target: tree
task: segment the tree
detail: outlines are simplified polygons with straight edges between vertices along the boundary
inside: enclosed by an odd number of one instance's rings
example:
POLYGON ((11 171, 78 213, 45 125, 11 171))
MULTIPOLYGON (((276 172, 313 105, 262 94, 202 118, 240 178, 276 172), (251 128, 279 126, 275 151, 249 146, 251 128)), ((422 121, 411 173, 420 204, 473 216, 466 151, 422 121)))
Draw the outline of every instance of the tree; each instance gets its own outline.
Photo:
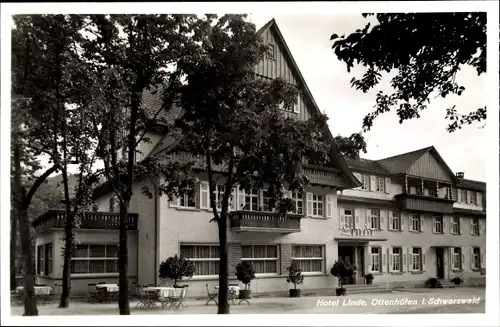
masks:
MULTIPOLYGON (((95 134, 98 140, 98 154, 104 163, 104 174, 120 204, 119 259, 119 285, 128 285, 127 219, 134 181, 154 175, 168 181, 168 185, 154 185, 154 192, 177 192, 177 185, 186 185, 194 188, 192 180, 174 165, 164 164, 158 159, 153 159, 140 163, 136 161, 137 146, 142 141, 151 123, 156 121, 160 112, 167 112, 171 110, 181 78, 175 70, 169 69, 179 59, 195 51, 200 47, 195 42, 200 39, 202 27, 194 15, 94 15, 86 19, 89 23, 86 31, 90 36, 83 42, 84 56, 88 69, 87 75, 89 79, 87 86, 92 114, 89 118, 92 122, 95 134), (161 109, 154 112, 142 105, 142 97, 145 91, 161 92, 162 102, 161 109), (118 157, 117 153, 120 148, 124 156, 118 157)), ((119 304, 120 314, 130 314, 127 286, 119 288, 119 304)), ((151 190, 143 190, 150 194, 151 190)))
POLYGON ((192 277, 195 271, 194 263, 183 257, 175 255, 174 257, 170 257, 165 260, 161 262, 159 269, 159 277, 163 279, 169 278, 174 280, 174 287, 177 286, 177 281, 182 280, 183 277, 192 277))
POLYGON ((201 163, 208 176, 210 203, 213 210, 213 220, 218 226, 220 257, 218 314, 229 314, 228 295, 228 249, 227 236, 228 208, 233 188, 249 191, 253 188, 267 186, 269 196, 274 199, 270 205, 278 207, 280 214, 285 215, 292 205, 290 200, 285 198, 289 190, 302 190, 309 182, 302 169, 302 159, 307 156, 315 165, 328 163, 330 146, 325 142, 326 116, 317 113, 307 122, 285 117, 284 110, 290 110, 297 98, 297 90, 282 80, 271 80, 259 78, 253 69, 267 51, 267 47, 256 32, 254 25, 245 21, 243 15, 226 15, 219 18, 213 15, 207 15, 206 20, 213 25, 202 44, 203 51, 198 56, 186 57, 179 60, 178 67, 186 76, 186 82, 181 91, 181 106, 184 113, 176 122, 179 144, 177 149, 201 158, 201 163), (214 193, 217 184, 222 184, 224 189, 220 206, 216 202, 214 193))
MULTIPOLYGON (((335 41, 332 47, 338 59, 346 63, 348 73, 354 65, 361 65, 367 68, 363 76, 351 79, 351 86, 366 93, 380 83, 383 73, 396 72, 391 82, 394 93, 388 94, 381 91, 377 92, 375 110, 364 117, 363 126, 365 131, 370 130, 376 117, 392 110, 396 110, 400 122, 420 117, 420 112, 425 110, 434 96, 446 97, 450 95, 461 95, 466 89, 455 80, 457 73, 466 65, 473 67, 479 76, 486 72, 486 12, 456 12, 454 13, 420 13, 376 14, 377 24, 372 27, 368 22, 363 29, 357 30, 346 37, 333 34, 330 39, 335 41)), ((446 109, 446 117, 450 122, 447 127, 448 133, 461 129, 463 125, 486 120, 486 106, 465 114, 459 113, 453 106, 446 109)), ((362 14, 366 18, 374 14, 362 14)))

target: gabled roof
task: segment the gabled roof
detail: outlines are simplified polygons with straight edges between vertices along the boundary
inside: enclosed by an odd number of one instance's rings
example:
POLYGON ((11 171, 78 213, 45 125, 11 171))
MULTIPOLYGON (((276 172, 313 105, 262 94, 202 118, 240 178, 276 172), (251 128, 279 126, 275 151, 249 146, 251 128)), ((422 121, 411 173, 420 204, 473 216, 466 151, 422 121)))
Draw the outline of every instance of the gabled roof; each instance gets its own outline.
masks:
POLYGON ((472 180, 468 179, 458 178, 459 184, 458 182, 458 187, 461 188, 485 192, 486 190, 486 183, 484 182, 472 180))
POLYGON ((360 158, 356 159, 348 158, 346 156, 345 160, 349 167, 352 169, 357 171, 357 170, 365 172, 369 172, 377 174, 387 175, 391 175, 388 171, 381 166, 377 161, 366 159, 360 158))
MULTIPOLYGON (((321 111, 318 106, 295 60, 294 59, 290 50, 286 43, 284 38, 274 18, 273 18, 257 31, 258 35, 262 35, 269 29, 275 32, 278 41, 282 43, 286 56, 285 56, 290 62, 292 72, 297 76, 301 86, 305 92, 305 99, 311 104, 313 109, 316 114, 321 114, 321 111)), ((361 185, 361 184, 350 170, 344 158, 341 154, 333 136, 328 126, 326 129, 327 135, 333 148, 335 154, 333 158, 332 158, 355 188, 361 185)))
POLYGON ((392 174, 400 174, 404 173, 421 157, 426 153, 430 152, 449 174, 454 182, 458 184, 458 180, 456 176, 443 159, 434 146, 430 146, 425 148, 406 153, 383 159, 376 161, 380 165, 392 174))

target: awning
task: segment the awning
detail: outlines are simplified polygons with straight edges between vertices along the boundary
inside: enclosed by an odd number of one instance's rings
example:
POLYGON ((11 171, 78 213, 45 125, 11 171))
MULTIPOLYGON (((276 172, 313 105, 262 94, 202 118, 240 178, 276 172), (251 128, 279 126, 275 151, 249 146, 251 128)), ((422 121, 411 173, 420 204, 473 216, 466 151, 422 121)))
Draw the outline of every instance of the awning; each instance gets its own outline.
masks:
POLYGON ((447 248, 458 247, 455 245, 443 244, 440 244, 436 245, 432 245, 429 247, 434 248, 447 248))
POLYGON ((337 237, 333 239, 337 241, 338 242, 359 243, 368 243, 372 241, 387 241, 387 238, 375 237, 369 237, 371 238, 363 237, 337 237))

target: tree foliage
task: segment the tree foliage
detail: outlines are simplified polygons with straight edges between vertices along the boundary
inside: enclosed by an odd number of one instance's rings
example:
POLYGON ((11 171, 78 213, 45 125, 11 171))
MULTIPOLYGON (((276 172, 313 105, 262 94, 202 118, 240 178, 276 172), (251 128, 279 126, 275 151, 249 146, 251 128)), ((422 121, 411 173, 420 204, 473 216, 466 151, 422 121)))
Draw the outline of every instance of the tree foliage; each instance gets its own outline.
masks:
POLYGON ((176 286, 178 281, 185 277, 189 278, 192 277, 195 271, 194 263, 184 257, 175 255, 174 257, 170 257, 160 263, 159 270, 159 277, 163 279, 169 278, 174 280, 174 286, 176 286))
POLYGON ((285 280, 289 283, 293 283, 294 287, 294 289, 296 289, 298 284, 302 284, 304 279, 304 274, 303 276, 302 271, 299 267, 297 261, 292 259, 292 261, 289 267, 287 267, 288 275, 287 280, 285 280))
POLYGON ((338 279, 338 281, 340 288, 344 288, 345 279, 348 277, 352 277, 358 268, 354 265, 351 265, 341 261, 336 261, 330 270, 331 274, 338 279))
MULTIPOLYGON (((335 41, 332 47, 338 59, 346 64, 348 72, 356 65, 363 65, 367 69, 361 78, 354 77, 351 81, 351 86, 366 93, 378 85, 383 78, 382 74, 395 71, 396 75, 390 80, 394 93, 377 92, 375 110, 366 116, 363 121, 363 129, 370 130, 376 117, 386 112, 396 111, 400 122, 420 117, 420 112, 425 110, 433 97, 438 96, 444 98, 450 95, 460 95, 465 91, 465 87, 457 82, 456 75, 466 65, 475 69, 478 75, 486 73, 486 12, 456 12, 454 13, 418 13, 376 14, 377 23, 372 27, 370 23, 347 36, 332 34, 331 39, 335 41)), ((464 114, 460 113, 453 107, 447 108, 445 117, 450 121, 446 129, 450 132, 461 129, 463 125, 486 120, 486 106, 464 114)), ((362 14, 365 18, 375 14, 362 14)))

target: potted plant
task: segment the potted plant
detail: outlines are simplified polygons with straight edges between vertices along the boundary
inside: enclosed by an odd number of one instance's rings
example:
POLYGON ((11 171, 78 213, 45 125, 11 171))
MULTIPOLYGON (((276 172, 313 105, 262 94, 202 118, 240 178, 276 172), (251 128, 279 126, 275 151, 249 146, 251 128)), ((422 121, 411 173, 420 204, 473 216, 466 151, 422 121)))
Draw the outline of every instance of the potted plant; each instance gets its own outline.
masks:
POLYGON ((255 270, 251 262, 245 261, 239 263, 236 267, 236 275, 237 279, 245 285, 245 290, 240 290, 239 295, 240 299, 250 299, 251 297, 250 283, 255 277, 255 270))
POLYGON ((432 277, 427 280, 428 287, 429 286, 431 288, 436 288, 436 287, 438 280, 437 278, 433 277, 432 277))
POLYGON ((189 278, 193 276, 195 270, 194 263, 183 257, 175 255, 174 257, 169 257, 164 261, 160 263, 159 270, 159 277, 163 279, 169 278, 174 281, 174 287, 182 288, 182 286, 177 285, 177 282, 181 280, 185 277, 189 278))
POLYGON ((343 262, 337 261, 336 260, 330 271, 332 275, 338 279, 338 281, 339 287, 335 289, 335 292, 337 296, 346 295, 346 291, 344 287, 344 282, 347 277, 351 277, 355 274, 356 270, 357 269, 355 265, 349 265, 343 262))
POLYGON ((293 289, 289 289, 289 296, 292 297, 300 297, 301 293, 301 289, 297 289, 297 284, 302 284, 303 282, 304 276, 302 275, 302 271, 298 266, 297 262, 293 259, 290 265, 287 269, 289 273, 288 272, 287 283, 291 283, 295 284, 293 289))
POLYGON ((374 277, 373 274, 369 273, 367 273, 366 275, 365 273, 365 278, 366 284, 371 285, 373 282, 374 277))
POLYGON ((461 277, 458 276, 454 277, 452 280, 451 278, 451 282, 455 284, 456 285, 461 285, 463 283, 463 279, 461 277))

